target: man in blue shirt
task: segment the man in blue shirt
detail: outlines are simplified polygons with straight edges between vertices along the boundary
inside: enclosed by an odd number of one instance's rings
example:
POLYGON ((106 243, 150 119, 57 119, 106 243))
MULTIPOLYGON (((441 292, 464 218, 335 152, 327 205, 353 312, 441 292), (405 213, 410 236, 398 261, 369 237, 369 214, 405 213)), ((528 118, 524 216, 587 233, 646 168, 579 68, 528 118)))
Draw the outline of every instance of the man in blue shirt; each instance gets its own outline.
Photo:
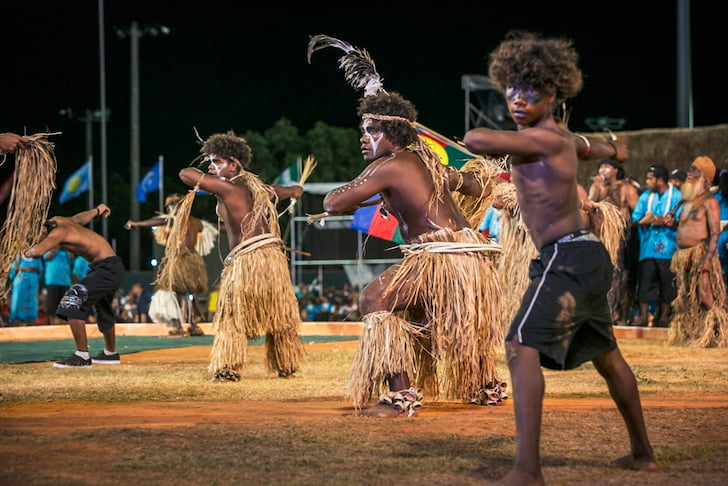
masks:
POLYGON ((639 226, 638 230, 640 243, 639 258, 639 273, 637 293, 637 299, 639 303, 639 317, 635 325, 647 327, 649 305, 653 300, 658 307, 653 326, 660 327, 668 327, 670 316, 670 305, 677 295, 677 290, 674 283, 675 275, 670 269, 671 259, 677 250, 676 237, 676 222, 681 210, 680 203, 682 196, 680 190, 668 183, 669 175, 667 168, 656 163, 648 168, 645 181, 647 189, 642 193, 632 214, 632 218, 639 226), (665 217, 668 213, 675 217, 671 225, 665 224, 665 217))

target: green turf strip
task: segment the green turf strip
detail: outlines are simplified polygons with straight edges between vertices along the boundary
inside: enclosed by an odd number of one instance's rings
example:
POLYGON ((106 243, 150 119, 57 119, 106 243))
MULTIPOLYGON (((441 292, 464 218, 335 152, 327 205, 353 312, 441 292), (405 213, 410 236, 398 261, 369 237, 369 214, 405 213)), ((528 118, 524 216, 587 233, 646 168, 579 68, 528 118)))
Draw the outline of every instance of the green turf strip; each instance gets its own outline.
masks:
MULTIPOLYGON (((63 339, 61 340, 46 340, 7 342, 0 342, 0 363, 8 363, 12 364, 51 361, 68 358, 75 350, 74 339, 63 339)), ((210 335, 191 337, 122 336, 117 336, 117 350, 121 355, 149 350, 195 346, 212 344, 214 336, 210 335)), ((356 340, 359 336, 301 336, 302 342, 306 343, 356 340)), ((103 350, 104 342, 102 337, 89 338, 89 351, 92 357, 96 355, 103 350)), ((265 342, 263 337, 255 340, 250 340, 249 345, 261 345, 265 342)))

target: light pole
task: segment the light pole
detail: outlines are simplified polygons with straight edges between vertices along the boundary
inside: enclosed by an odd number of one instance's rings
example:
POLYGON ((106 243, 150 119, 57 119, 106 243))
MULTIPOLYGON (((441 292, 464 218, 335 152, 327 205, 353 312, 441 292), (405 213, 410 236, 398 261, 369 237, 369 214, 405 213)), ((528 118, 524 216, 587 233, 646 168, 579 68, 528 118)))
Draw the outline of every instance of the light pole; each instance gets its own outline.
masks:
MULTIPOLYGON (((170 34, 170 29, 163 25, 147 25, 141 26, 134 20, 128 29, 116 27, 116 36, 122 39, 129 37, 131 46, 130 89, 130 171, 131 196, 130 201, 130 219, 136 221, 140 220, 139 203, 134 196, 135 188, 139 184, 140 172, 140 133, 139 124, 140 117, 139 98, 139 40, 144 34, 154 37, 170 34)), ((140 233, 132 230, 129 234, 130 240, 130 271, 139 271, 140 247, 140 233)))
MULTIPOLYGON (((86 109, 83 116, 74 116, 72 108, 66 108, 59 111, 59 114, 66 116, 70 119, 75 121, 84 122, 85 128, 86 160, 91 162, 92 167, 93 165, 93 122, 99 122, 108 120, 110 111, 106 109, 106 116, 102 116, 102 110, 94 110, 86 109)), ((94 206, 93 189, 93 178, 90 182, 88 207, 94 206)), ((94 229, 93 219, 90 223, 90 228, 94 229)), ((92 174, 94 173, 92 169, 92 174)))

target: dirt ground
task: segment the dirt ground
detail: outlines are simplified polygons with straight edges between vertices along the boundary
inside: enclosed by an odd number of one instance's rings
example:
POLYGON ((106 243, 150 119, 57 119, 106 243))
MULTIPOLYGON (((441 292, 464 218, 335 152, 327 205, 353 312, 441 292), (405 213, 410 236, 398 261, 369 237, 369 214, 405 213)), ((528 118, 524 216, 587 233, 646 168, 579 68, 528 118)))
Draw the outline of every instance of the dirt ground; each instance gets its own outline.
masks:
MULTIPOLYGON (((94 403, 56 400, 44 402, 5 402, 0 407, 0 485, 51 484, 371 484, 394 481, 409 484, 484 484, 505 474, 512 464, 514 425, 511 399, 500 406, 485 407, 456 403, 428 403, 416 417, 384 420, 358 416, 345 398, 325 397, 302 400, 176 401, 94 403)), ((542 446, 542 459, 546 481, 553 485, 610 484, 668 485, 687 484, 716 485, 728 482, 728 396, 722 394, 693 396, 646 396, 641 400, 661 468, 656 474, 606 468, 605 463, 628 452, 626 433, 614 406, 606 394, 603 398, 545 398, 542 446)), ((124 356, 124 364, 167 363, 207 359, 209 346, 139 352, 124 356)), ((343 344, 314 344, 319 352, 343 344)))

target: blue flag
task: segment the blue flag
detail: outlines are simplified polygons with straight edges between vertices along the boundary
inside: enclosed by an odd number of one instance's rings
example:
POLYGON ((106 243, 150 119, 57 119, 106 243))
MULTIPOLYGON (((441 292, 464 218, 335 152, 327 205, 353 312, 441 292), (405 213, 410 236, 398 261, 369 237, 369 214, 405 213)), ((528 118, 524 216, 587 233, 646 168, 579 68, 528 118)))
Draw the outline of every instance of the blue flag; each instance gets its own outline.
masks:
POLYGON ((147 199, 147 193, 160 189, 162 163, 160 159, 152 169, 147 172, 139 183, 136 188, 136 197, 139 202, 144 203, 147 199))
POLYGON ((68 178, 64 184, 59 200, 62 205, 67 201, 78 196, 89 189, 91 166, 91 162, 89 160, 68 178))

